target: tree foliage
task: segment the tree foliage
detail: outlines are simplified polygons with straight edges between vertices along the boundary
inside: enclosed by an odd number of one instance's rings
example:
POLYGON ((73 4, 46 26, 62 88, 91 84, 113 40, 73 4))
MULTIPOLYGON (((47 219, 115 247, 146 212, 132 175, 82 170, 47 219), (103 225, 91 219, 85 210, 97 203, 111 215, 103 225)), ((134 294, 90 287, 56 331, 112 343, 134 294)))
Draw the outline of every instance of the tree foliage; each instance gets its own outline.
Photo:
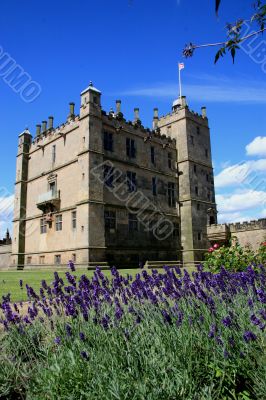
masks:
MULTIPOLYGON (((219 46, 220 47, 216 54, 215 59, 215 63, 222 57, 227 53, 231 54, 233 62, 235 61, 236 52, 240 49, 240 44, 251 37, 261 34, 266 30, 265 24, 266 22, 266 3, 261 0, 256 0, 253 6, 254 11, 249 20, 239 19, 233 23, 226 23, 226 33, 227 39, 223 41, 216 43, 210 43, 206 44, 198 45, 191 43, 187 44, 183 51, 183 55, 187 58, 192 57, 194 53, 195 49, 206 47, 215 47, 219 46), (249 23, 251 27, 255 26, 256 28, 254 32, 253 30, 250 34, 244 35, 243 32, 244 23, 249 23)), ((215 0, 215 10, 217 14, 221 4, 221 0, 215 0)))

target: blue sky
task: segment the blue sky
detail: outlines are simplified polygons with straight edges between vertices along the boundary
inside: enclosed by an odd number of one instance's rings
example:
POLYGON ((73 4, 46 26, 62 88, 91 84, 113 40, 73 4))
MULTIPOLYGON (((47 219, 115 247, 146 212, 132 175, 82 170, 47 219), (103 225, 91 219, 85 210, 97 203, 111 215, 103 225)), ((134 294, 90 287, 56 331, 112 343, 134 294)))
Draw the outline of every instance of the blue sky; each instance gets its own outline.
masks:
POLYGON ((182 74, 183 80, 183 94, 186 94, 191 108, 199 112, 201 105, 206 105, 211 129, 213 156, 215 171, 220 222, 259 218, 266 215, 266 182, 263 186, 266 167, 266 85, 263 58, 264 38, 262 37, 238 54, 235 66, 229 56, 214 65, 215 48, 198 50, 192 59, 186 60, 182 59, 182 50, 186 42, 203 43, 217 41, 224 38, 224 27, 226 22, 233 21, 240 16, 247 18, 250 14, 252 0, 223 0, 218 19, 210 0, 169 0, 165 1, 119 0, 112 2, 105 0, 95 2, 76 0, 55 1, 12 0, 1 3, 0 24, 0 47, 14 59, 41 87, 41 94, 33 103, 26 103, 0 78, 1 137, 0 180, 0 198, 5 197, 0 213, 0 236, 10 223, 15 172, 15 159, 18 135, 26 126, 35 134, 35 125, 53 114, 56 126, 65 121, 68 111, 68 102, 73 101, 79 106, 79 94, 91 81, 103 92, 103 108, 107 110, 114 106, 115 98, 121 98, 123 111, 128 119, 133 119, 133 107, 139 107, 141 118, 146 126, 151 125, 153 107, 158 106, 161 115, 170 111, 172 101, 178 96, 177 61, 185 61, 185 69, 182 74))

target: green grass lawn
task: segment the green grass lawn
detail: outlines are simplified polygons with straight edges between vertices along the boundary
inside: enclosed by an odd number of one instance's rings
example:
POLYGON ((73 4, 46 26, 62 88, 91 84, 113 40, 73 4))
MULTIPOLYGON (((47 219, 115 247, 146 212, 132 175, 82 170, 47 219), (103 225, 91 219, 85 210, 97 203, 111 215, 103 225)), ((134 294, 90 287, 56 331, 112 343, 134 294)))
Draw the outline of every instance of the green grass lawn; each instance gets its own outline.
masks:
MULTIPOLYGON (((6 271, 0 272, 0 299, 9 292, 13 296, 10 298, 14 301, 21 301, 27 300, 27 296, 25 288, 25 283, 34 288, 38 292, 42 280, 46 280, 49 285, 53 281, 54 277, 53 275, 54 271, 47 271, 49 270, 42 271, 38 270, 34 271, 6 271), (22 279, 24 283, 23 285, 23 289, 21 289, 19 283, 20 279, 22 279)), ((88 277, 92 277, 94 271, 89 271, 86 269, 80 269, 75 272, 75 276, 79 277, 85 273, 88 277)), ((125 275, 128 273, 134 275, 140 271, 139 269, 124 269, 126 270, 121 270, 121 274, 125 275)), ((65 273, 67 269, 59 272, 59 276, 65 278, 65 273)), ((103 272, 109 277, 111 274, 109 270, 103 272)))
MULTIPOLYGON (((7 293, 11 293, 11 298, 13 302, 23 301, 27 300, 27 296, 25 288, 26 283, 33 288, 39 293, 40 284, 42 280, 46 280, 49 285, 53 280, 53 271, 46 270, 44 271, 38 270, 32 271, 4 271, 0 272, 0 302, 3 295, 6 295, 7 293), (20 279, 24 280, 23 281, 23 289, 21 289, 19 283, 20 279)), ((133 269, 121 269, 120 272, 123 275, 130 274, 134 276, 142 270, 135 268, 133 269)), ((79 277, 85 273, 89 278, 93 275, 94 271, 89 271, 86 269, 78 269, 75 273, 76 276, 79 277)), ((67 269, 59 271, 59 275, 64 278, 67 269)), ((106 276, 110 277, 112 273, 108 270, 102 271, 106 276)), ((188 272, 192 272, 195 268, 187 268, 188 272)), ((159 271, 163 271, 163 269, 159 269, 159 271)))

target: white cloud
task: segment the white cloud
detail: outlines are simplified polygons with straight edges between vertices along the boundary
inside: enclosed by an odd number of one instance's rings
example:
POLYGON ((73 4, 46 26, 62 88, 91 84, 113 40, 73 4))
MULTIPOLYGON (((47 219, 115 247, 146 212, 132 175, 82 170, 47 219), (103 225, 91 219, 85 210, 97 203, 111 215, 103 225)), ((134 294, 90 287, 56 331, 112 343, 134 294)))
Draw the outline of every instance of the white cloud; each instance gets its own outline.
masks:
MULTIPOLYGON (((205 81, 205 83, 192 83, 183 85, 183 92, 188 98, 190 100, 202 102, 206 101, 207 102, 252 103, 266 103, 266 85, 264 81, 252 81, 242 80, 238 81, 230 79, 221 79, 217 76, 208 78, 199 76, 196 79, 205 81)), ((178 97, 178 87, 177 83, 157 83, 150 86, 140 87, 136 89, 129 89, 119 93, 120 95, 129 96, 133 96, 174 98, 178 97)))
POLYGON ((227 213, 234 213, 257 208, 261 208, 266 206, 266 191, 260 191, 248 190, 240 193, 226 194, 225 195, 221 194, 216 195, 216 199, 218 207, 218 211, 222 214, 227 213))
POLYGON ((229 166, 222 170, 219 174, 215 176, 215 185, 217 188, 235 185, 241 186, 247 188, 256 187, 256 189, 266 189, 266 180, 259 174, 266 171, 266 159, 259 159, 261 160, 244 161, 234 165, 229 166))
POLYGON ((246 151, 247 155, 264 156, 266 156, 266 136, 262 137, 263 136, 258 136, 250 143, 246 146, 246 151))
POLYGON ((8 195, 6 196, 0 197, 0 240, 5 235, 6 231, 7 228, 11 230, 12 224, 13 213, 14 203, 14 196, 12 195, 8 195))
POLYGON ((235 212, 233 213, 224 213, 218 214, 218 222, 221 223, 227 223, 242 222, 251 220, 252 218, 244 213, 239 212, 235 212))

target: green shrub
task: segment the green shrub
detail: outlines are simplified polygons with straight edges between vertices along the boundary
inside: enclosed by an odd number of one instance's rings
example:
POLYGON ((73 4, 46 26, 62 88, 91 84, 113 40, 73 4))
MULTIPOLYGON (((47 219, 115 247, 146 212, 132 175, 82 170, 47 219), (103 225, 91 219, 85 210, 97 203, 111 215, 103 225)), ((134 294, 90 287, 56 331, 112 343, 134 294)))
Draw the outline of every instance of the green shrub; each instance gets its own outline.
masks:
POLYGON ((208 270, 212 272, 220 272, 221 267, 225 267, 229 271, 233 272, 244 271, 248 265, 258 265, 266 263, 266 242, 263 242, 257 252, 253 251, 249 246, 242 247, 234 237, 229 246, 220 246, 216 244, 209 248, 208 252, 205 254, 204 267, 208 270))

